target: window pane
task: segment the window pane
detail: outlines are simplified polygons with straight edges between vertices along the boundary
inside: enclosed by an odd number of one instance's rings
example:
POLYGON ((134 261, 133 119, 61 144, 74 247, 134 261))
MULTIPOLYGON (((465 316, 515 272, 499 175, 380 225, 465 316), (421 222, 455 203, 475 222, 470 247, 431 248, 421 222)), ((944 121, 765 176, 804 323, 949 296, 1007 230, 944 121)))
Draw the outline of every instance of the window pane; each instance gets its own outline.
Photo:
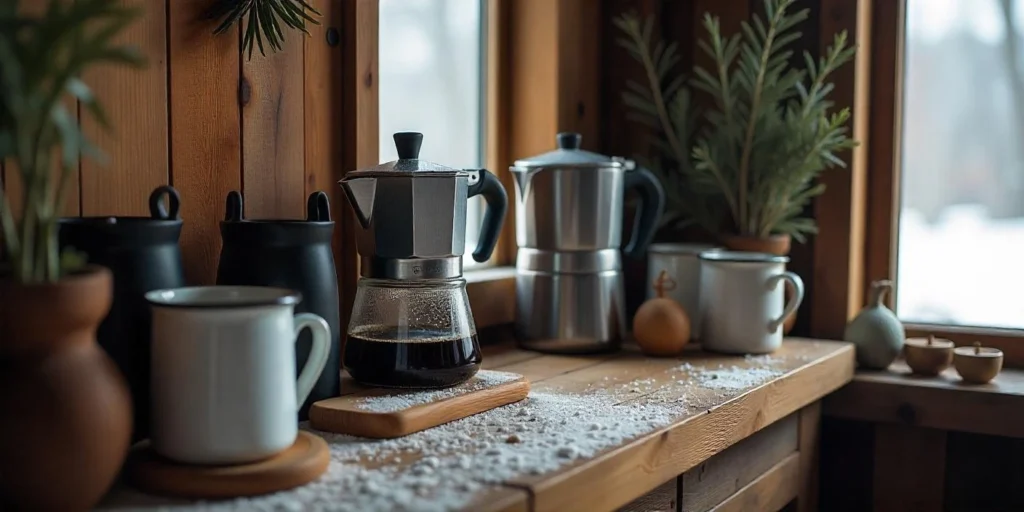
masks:
POLYGON ((1020 328, 1024 325, 1024 150, 1024 0, 908 0, 903 131, 902 200, 899 225, 897 314, 904 320, 932 323, 1020 328))
MULTIPOLYGON (((457 168, 479 168, 484 166, 483 107, 484 46, 482 0, 381 0, 379 6, 379 91, 380 157, 383 162, 398 158, 391 135, 398 131, 415 131, 424 133, 424 141, 420 156, 426 160, 457 168)), ((468 207, 465 266, 476 264, 469 255, 476 246, 482 217, 483 202, 479 198, 472 198, 468 207)))

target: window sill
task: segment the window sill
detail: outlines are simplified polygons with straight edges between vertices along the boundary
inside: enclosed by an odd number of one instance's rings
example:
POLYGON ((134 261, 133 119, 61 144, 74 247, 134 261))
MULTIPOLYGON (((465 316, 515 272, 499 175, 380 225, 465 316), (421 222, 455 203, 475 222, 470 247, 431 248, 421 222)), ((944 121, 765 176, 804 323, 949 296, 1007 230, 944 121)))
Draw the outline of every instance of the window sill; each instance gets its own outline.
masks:
POLYGON ((476 269, 466 271, 464 276, 467 282, 467 290, 475 324, 480 329, 513 323, 515 316, 515 268, 509 266, 476 269))
POLYGON ((898 361, 882 372, 858 371, 852 382, 826 398, 823 411, 825 415, 839 418, 881 423, 892 423, 945 430, 1020 438, 1024 438, 1024 371, 1006 368, 990 383, 983 385, 972 385, 962 383, 954 368, 949 368, 937 378, 914 377, 904 362, 898 361))
POLYGON ((1024 368, 1024 330, 927 324, 906 323, 907 337, 926 337, 930 334, 953 341, 956 346, 970 346, 976 341, 987 347, 997 348, 1004 353, 1004 366, 1019 368, 1024 368))

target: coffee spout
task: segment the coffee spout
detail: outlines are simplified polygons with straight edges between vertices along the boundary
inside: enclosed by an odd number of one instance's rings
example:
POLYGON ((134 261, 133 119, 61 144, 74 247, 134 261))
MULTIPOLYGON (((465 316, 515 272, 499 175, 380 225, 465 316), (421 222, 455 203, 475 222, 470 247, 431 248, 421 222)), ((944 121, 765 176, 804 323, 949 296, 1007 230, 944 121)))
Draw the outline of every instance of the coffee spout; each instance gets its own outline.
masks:
POLYGON ((529 191, 530 181, 533 176, 537 171, 533 169, 526 169, 511 167, 510 169, 515 183, 518 188, 520 201, 525 203, 529 191))
POLYGON ((340 183, 344 190, 356 214, 358 220, 363 229, 367 229, 372 219, 375 197, 377 178, 365 177, 363 178, 349 178, 343 179, 340 183))

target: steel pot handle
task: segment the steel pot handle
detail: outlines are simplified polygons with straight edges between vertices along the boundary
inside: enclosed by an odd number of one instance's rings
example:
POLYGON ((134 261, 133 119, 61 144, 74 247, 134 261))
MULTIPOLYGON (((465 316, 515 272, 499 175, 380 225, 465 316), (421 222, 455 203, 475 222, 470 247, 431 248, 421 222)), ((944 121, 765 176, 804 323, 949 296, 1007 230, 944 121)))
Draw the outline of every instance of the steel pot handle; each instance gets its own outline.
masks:
POLYGON ((323 222, 327 222, 331 221, 329 199, 326 193, 322 191, 313 192, 308 198, 307 203, 307 221, 323 222))
POLYGON ((163 220, 175 220, 179 219, 180 207, 180 197, 177 190, 168 185, 156 188, 151 194, 149 198, 149 207, 152 218, 163 220), (167 198, 167 206, 165 206, 163 199, 165 195, 167 198))
POLYGON ((473 253, 473 259, 478 262, 484 262, 489 259, 497 243, 507 210, 508 196, 503 186, 496 176, 484 169, 469 172, 476 174, 477 180, 473 184, 473 176, 469 177, 471 184, 468 190, 468 197, 483 195, 487 205, 477 247, 473 253))
POLYGON ((225 220, 238 222, 243 220, 243 199, 241 193, 237 191, 230 191, 227 196, 226 203, 226 209, 225 220))
POLYGON ((665 204, 665 194, 662 185, 651 171, 641 166, 637 166, 632 170, 626 172, 624 185, 626 190, 634 189, 638 192, 641 202, 639 211, 634 222, 631 239, 624 250, 628 257, 641 257, 656 233, 665 204))

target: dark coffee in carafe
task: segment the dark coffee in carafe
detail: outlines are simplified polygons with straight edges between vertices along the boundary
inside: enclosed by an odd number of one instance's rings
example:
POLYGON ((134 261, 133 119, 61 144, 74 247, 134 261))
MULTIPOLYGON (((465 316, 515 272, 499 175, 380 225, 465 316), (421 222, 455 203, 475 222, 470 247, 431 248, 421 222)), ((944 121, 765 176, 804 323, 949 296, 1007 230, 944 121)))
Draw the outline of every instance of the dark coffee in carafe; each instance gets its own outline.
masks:
POLYGON ((376 386, 406 388, 438 388, 449 387, 466 381, 478 371, 482 359, 476 335, 452 339, 447 333, 425 329, 405 329, 370 326, 349 334, 345 347, 346 368, 354 379, 365 384, 376 386))
POLYGON ((456 169, 419 159, 419 151, 424 137, 418 133, 397 133, 394 137, 399 160, 348 173, 341 183, 358 222, 354 228, 360 261, 360 278, 357 283, 344 354, 344 366, 355 380, 365 385, 407 388, 443 388, 462 383, 474 375, 480 366, 481 356, 462 272, 467 222, 467 198, 480 195, 488 202, 473 260, 486 262, 495 247, 507 206, 507 196, 501 182, 488 171, 456 169))

